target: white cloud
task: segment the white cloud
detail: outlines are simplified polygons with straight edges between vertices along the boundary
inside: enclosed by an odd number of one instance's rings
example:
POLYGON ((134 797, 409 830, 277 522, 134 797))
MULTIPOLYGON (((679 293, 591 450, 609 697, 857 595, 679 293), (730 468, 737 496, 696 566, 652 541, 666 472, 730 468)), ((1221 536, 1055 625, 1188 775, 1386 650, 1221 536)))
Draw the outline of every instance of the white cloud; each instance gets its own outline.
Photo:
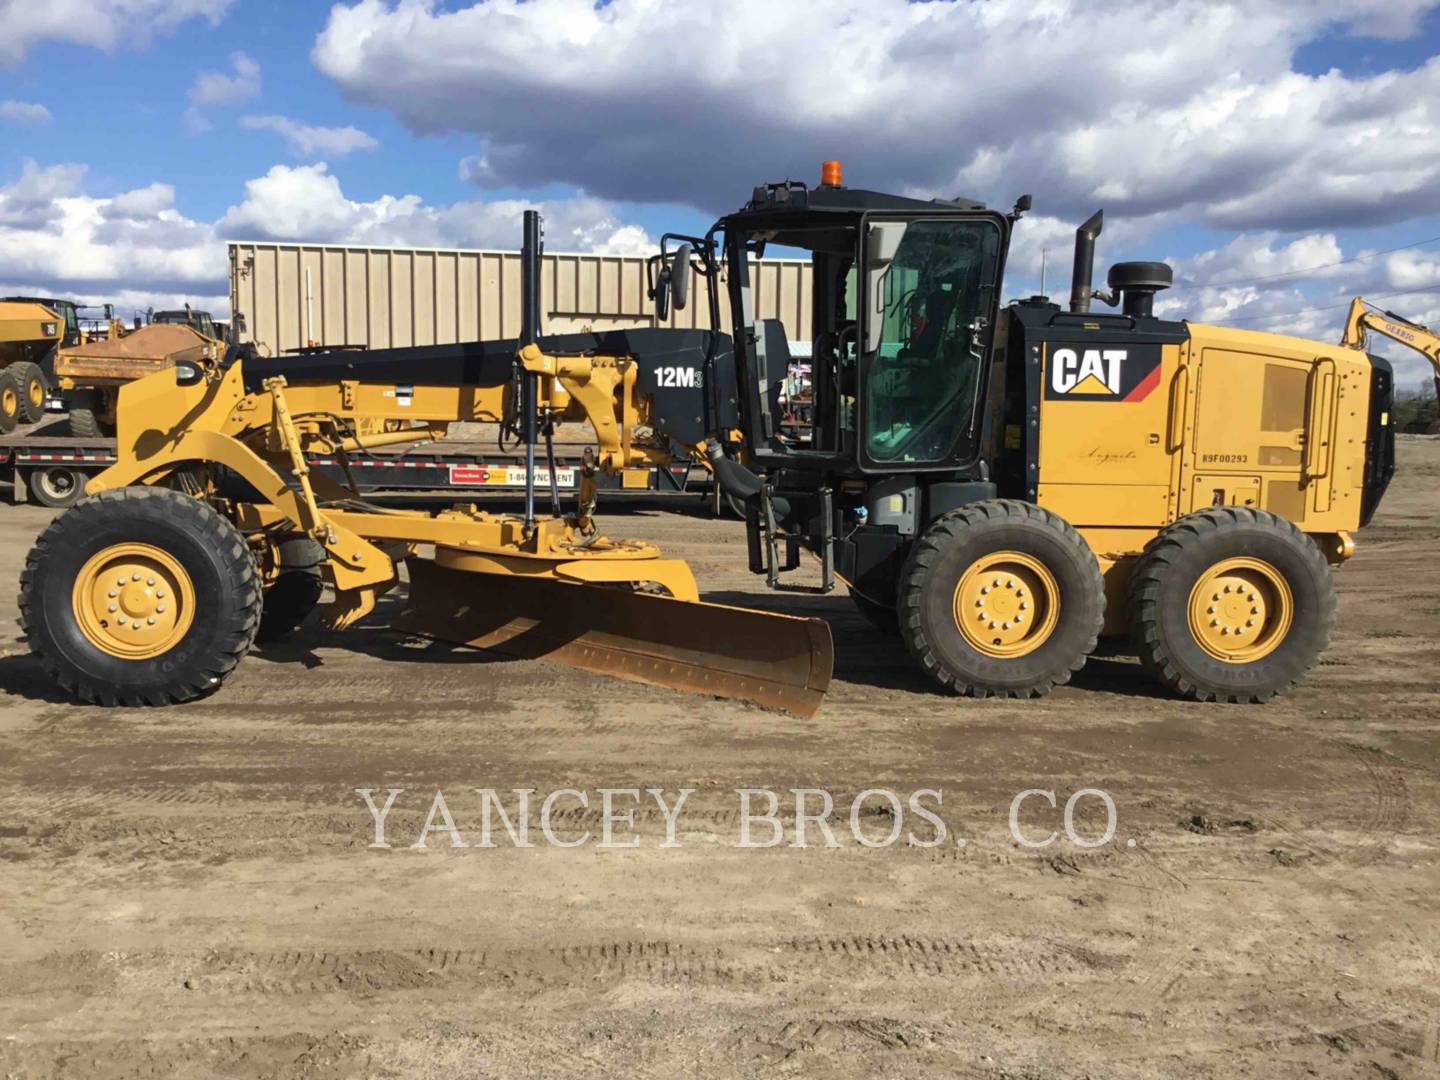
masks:
POLYGON ((41 168, 32 160, 26 159, 23 163, 21 176, 18 180, 0 189, 0 227, 14 227, 22 229, 45 229, 54 224, 61 215, 60 200, 78 188, 84 176, 85 168, 80 165, 60 165, 41 168))
POLYGON ((35 125, 48 123, 53 119, 49 109, 42 104, 13 100, 0 101, 0 119, 27 125, 35 125))
POLYGON ((235 105, 258 96, 261 88, 261 71, 259 63, 242 51, 234 51, 229 56, 230 72, 218 70, 205 71, 197 76, 188 91, 189 106, 181 116, 188 131, 193 134, 201 134, 213 128, 204 110, 208 107, 219 107, 235 105))
POLYGON ((714 211, 733 205, 756 181, 813 175, 824 157, 842 157, 852 184, 889 190, 976 194, 1003 206, 1021 190, 1034 191, 1038 212, 1079 217, 1103 202, 1114 218, 1179 213, 1225 227, 1318 228, 1397 220, 1440 205, 1440 63, 1371 77, 1298 74, 1291 63, 1298 47, 1326 32, 1411 35, 1433 0, 1230 0, 1178 0, 1136 8, 1106 2, 910 3, 905 0, 617 0, 489 0, 458 9, 429 0, 362 0, 333 7, 312 59, 353 101, 388 109, 416 133, 470 132, 480 144, 464 171, 476 183, 504 187, 568 182, 608 198, 688 202, 714 211), (665 78, 638 77, 635 57, 684 57, 699 49, 706 59, 665 78))
POLYGON ((0 66, 12 67, 22 62, 31 47, 48 40, 96 48, 109 52, 126 47, 144 47, 156 36, 166 35, 191 18, 202 17, 216 25, 224 16, 234 0, 0 0, 0 66))
MULTIPOLYGON (((91 302, 115 302, 123 318, 151 306, 166 308, 187 302, 218 315, 227 309, 227 239, 274 239, 403 246, 516 248, 519 239, 521 212, 532 204, 516 201, 466 201, 448 205, 428 205, 416 195, 387 196, 368 202, 351 201, 324 164, 292 167, 280 164, 244 185, 244 197, 215 222, 192 219, 175 208, 175 188, 161 182, 106 197, 84 194, 85 167, 78 165, 41 166, 27 161, 19 178, 0 188, 0 292, 73 296, 91 302)), ((655 244, 640 227, 623 223, 608 203, 582 196, 542 203, 551 249, 649 254, 655 244)))
MULTIPOLYGON (((1176 270, 1176 288, 1158 295, 1155 312, 1163 317, 1292 335, 1319 341, 1338 341, 1350 300, 1361 294, 1417 323, 1440 322, 1440 251, 1424 248, 1387 253, 1363 248, 1343 250, 1332 233, 1308 234, 1284 243, 1274 233, 1242 234, 1223 247, 1168 260, 1176 270)), ((1400 386, 1416 386, 1433 376, 1433 368, 1415 352, 1373 335, 1369 350, 1392 359, 1400 386)))
POLYGON ((260 67, 257 61, 242 51, 236 51, 229 56, 231 73, 220 71, 206 71, 197 76, 188 93, 189 101, 195 106, 231 105, 256 97, 260 90, 260 67))
POLYGON ((552 250, 589 251, 623 254, 651 254, 656 245, 641 228, 621 223, 612 204, 585 196, 537 203, 525 200, 463 201, 445 206, 427 205, 418 195, 384 196, 365 203, 346 198, 339 182, 324 163, 300 166, 275 165, 263 176, 245 182, 245 199, 222 218, 218 226, 234 237, 272 239, 304 237, 311 240, 375 245, 516 248, 524 209, 539 208, 546 217, 547 246, 552 250))
POLYGON ((353 126, 335 127, 314 126, 280 115, 247 116, 242 119, 242 125, 249 130, 268 130, 279 134, 285 141, 293 154, 299 157, 343 157, 352 152, 374 150, 380 143, 367 133, 353 126))

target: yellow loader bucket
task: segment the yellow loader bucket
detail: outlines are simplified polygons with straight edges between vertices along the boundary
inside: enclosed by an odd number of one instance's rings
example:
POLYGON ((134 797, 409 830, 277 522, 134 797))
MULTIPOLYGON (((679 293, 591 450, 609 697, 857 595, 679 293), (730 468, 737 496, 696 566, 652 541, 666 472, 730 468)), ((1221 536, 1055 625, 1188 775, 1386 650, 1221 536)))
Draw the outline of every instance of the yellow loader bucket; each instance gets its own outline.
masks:
POLYGON ((819 711, 833 668, 833 647, 828 626, 823 620, 765 613, 737 607, 685 601, 600 586, 451 569, 414 556, 406 561, 410 582, 409 604, 396 625, 403 631, 527 659, 544 658, 595 673, 702 694, 746 700, 808 719, 819 711))

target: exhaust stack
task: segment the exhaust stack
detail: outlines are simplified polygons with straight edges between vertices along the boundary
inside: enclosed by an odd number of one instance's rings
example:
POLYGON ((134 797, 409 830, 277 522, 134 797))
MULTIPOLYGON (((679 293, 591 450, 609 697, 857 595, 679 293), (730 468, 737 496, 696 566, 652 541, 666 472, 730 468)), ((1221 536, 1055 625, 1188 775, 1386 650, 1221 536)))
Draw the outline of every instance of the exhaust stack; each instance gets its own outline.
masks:
POLYGON ((1103 225, 1103 210, 1098 210, 1076 230, 1071 298, 1069 308, 1072 313, 1089 313, 1091 303, 1095 241, 1101 233, 1103 225))

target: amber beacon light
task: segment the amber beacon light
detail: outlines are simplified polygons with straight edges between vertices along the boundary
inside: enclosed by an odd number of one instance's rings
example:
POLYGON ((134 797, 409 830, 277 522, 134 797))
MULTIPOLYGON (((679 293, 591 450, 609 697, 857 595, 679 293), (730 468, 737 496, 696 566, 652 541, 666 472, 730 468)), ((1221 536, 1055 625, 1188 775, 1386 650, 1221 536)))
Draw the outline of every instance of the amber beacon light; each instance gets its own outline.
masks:
POLYGON ((840 187, 842 183, 842 163, 837 160, 827 160, 822 163, 821 182, 821 187, 840 187))

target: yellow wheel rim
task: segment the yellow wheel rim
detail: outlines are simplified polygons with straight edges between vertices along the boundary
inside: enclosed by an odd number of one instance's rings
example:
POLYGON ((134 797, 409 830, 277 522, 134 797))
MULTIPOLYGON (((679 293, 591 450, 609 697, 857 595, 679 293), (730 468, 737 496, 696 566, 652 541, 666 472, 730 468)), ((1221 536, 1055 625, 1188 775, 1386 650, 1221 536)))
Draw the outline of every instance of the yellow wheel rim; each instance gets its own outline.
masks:
POLYGON ((30 381, 27 391, 31 405, 37 408, 43 405, 44 399, 44 392, 42 384, 37 378, 30 381))
POLYGON ((19 398, 12 386, 6 386, 0 392, 0 408, 7 417, 17 415, 19 398))
POLYGON ((1239 664, 1256 661, 1272 653, 1288 635, 1294 616, 1294 600, 1287 581, 1273 566, 1261 560, 1237 556, 1215 564, 1198 580, 1191 592, 1188 609, 1191 632, 1195 639, 1209 655, 1220 661, 1239 664))
POLYGON ((154 546, 141 543, 126 543, 109 546, 90 558, 77 576, 71 596, 76 621, 89 642, 109 655, 128 660, 147 660, 165 653, 181 641, 193 623, 195 607, 194 589, 188 574, 173 556, 154 546))
POLYGON ((1041 646, 1051 635, 1058 621, 1061 595, 1055 577, 1042 562, 1026 554, 1009 550, 990 553, 975 561, 960 578, 953 597, 954 616, 957 627, 970 646, 983 655, 999 658, 1008 658, 1028 654, 1041 646))

